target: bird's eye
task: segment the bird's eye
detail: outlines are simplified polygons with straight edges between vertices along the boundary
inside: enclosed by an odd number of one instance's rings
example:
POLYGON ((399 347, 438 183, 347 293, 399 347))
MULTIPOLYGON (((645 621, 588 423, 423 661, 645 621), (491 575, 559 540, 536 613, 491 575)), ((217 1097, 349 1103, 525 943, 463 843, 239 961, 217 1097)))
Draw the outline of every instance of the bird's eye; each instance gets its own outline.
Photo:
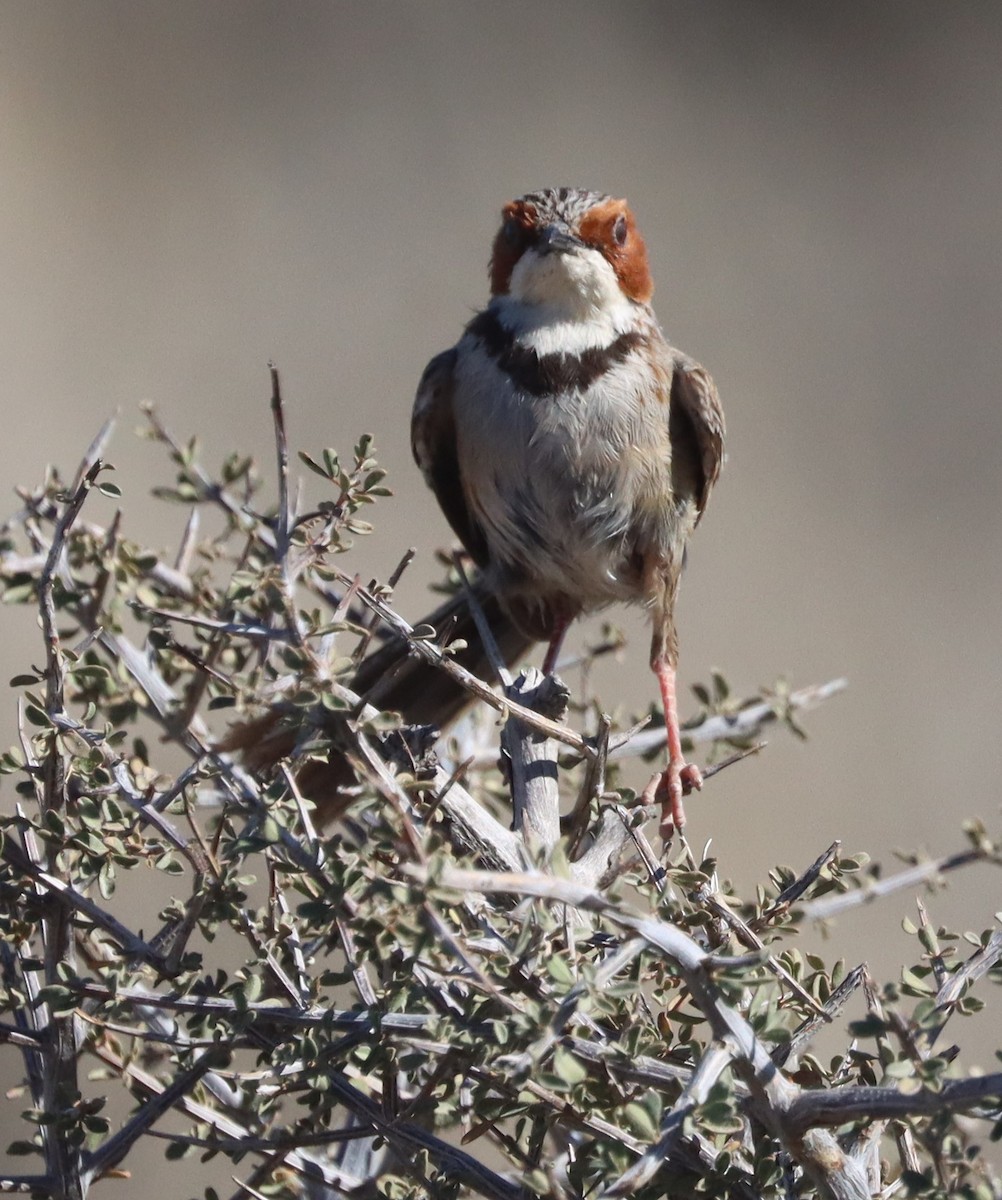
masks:
POLYGON ((628 231, 627 222, 625 216, 621 214, 616 219, 612 228, 612 233, 613 239, 617 246, 621 247, 626 243, 628 231))
POLYGON ((521 224, 513 218, 505 221, 502 231, 505 242, 510 246, 515 246, 521 241, 523 232, 521 224))

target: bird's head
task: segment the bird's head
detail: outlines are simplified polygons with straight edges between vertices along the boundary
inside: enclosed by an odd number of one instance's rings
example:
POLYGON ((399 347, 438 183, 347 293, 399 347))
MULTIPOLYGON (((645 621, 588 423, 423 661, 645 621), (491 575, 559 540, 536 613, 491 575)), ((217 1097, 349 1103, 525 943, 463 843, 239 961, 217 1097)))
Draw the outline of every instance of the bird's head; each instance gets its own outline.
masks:
POLYGON ((627 301, 645 305, 651 298, 653 287, 645 246, 627 202, 599 193, 563 187, 532 192, 507 204, 502 211, 502 224, 495 239, 490 269, 492 296, 508 296, 522 304, 547 306, 569 313, 617 307, 627 301))

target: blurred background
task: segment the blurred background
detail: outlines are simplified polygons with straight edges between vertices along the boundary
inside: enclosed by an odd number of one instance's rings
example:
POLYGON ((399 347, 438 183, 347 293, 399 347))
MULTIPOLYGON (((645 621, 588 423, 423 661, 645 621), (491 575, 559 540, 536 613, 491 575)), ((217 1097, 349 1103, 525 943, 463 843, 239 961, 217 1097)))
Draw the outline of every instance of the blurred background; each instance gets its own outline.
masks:
MULTIPOLYGON (((977 813, 998 829, 1002 452, 1002 9, 986 5, 713 3, 370 3, 244 0, 241 4, 40 1, 0 9, 0 343, 3 349, 3 511, 15 509, 14 485, 38 482, 49 460, 69 475, 106 416, 123 413, 110 455, 125 493, 128 536, 160 548, 176 544, 184 514, 149 500, 149 485, 173 479, 161 449, 132 437, 147 399, 180 436, 199 435, 212 464, 237 447, 272 461, 266 361, 281 368, 293 449, 349 448, 362 430, 372 431, 396 495, 376 509, 377 535, 357 546, 354 569, 385 578, 410 543, 420 551, 398 594, 401 611, 418 619, 447 529, 410 459, 407 427, 413 391, 427 358, 452 343, 486 295, 486 262, 501 203, 538 186, 580 185, 629 197, 649 246, 657 288, 655 305, 668 337, 713 371, 727 411, 729 461, 691 551, 680 610, 683 688, 720 667, 741 695, 784 674, 796 686, 846 674, 851 689, 806 719, 807 744, 776 730, 765 753, 720 775, 688 806, 693 841, 712 839, 724 875, 748 888, 778 860, 802 868, 833 839, 887 860, 898 845, 941 853, 962 845, 961 819, 977 813)), ((836 929, 847 953, 888 973, 911 951, 897 925, 914 901, 903 893, 836 929)), ((1002 899, 998 876, 981 870, 929 901, 932 918, 982 930, 1002 899)), ((656 696, 639 622, 628 652, 602 684, 607 703, 641 708, 656 696)), ((4 611, 3 680, 41 656, 18 612, 4 611)), ((1 716, 8 744, 15 732, 13 695, 1 716)))

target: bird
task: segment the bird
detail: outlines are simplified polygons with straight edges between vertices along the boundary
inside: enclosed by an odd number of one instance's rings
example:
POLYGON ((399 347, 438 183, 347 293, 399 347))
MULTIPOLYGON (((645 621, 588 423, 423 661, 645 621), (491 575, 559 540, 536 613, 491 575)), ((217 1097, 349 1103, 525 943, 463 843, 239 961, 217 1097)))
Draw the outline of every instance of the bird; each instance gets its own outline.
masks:
MULTIPOLYGON (((419 622, 449 636, 455 661, 479 676, 491 669, 491 655, 481 639, 471 606, 481 609, 505 664, 517 663, 538 641, 548 643, 542 669, 553 672, 567 627, 579 616, 617 602, 640 603, 651 612, 651 664, 660 685, 669 761, 644 792, 645 802, 662 804, 662 837, 685 824, 682 794, 701 785, 700 772, 682 754, 676 695, 678 644, 674 611, 687 544, 705 508, 723 462, 724 416, 713 380, 699 364, 666 342, 651 306, 653 283, 645 245, 628 202, 592 190, 561 188, 530 192, 504 206, 489 263, 490 299, 468 324, 456 345, 431 359, 420 380, 411 415, 413 455, 455 535, 480 570, 472 581, 473 606, 460 591, 419 622)), ((453 678, 412 655, 406 639, 392 633, 355 668, 351 689, 411 724, 446 725, 471 702, 471 695, 453 678)), ((233 725, 216 748, 240 753, 249 769, 266 771, 293 752, 301 735, 301 711, 280 701, 258 716, 233 725)), ((333 746, 329 757, 311 759, 296 778, 303 793, 315 803, 318 824, 330 824, 351 804, 352 767, 333 746)))
POLYGON ((645 244, 628 201, 590 190, 563 187, 530 192, 504 205, 489 263, 490 297, 453 347, 432 358, 421 379, 412 410, 411 438, 414 457, 455 535, 480 570, 483 589, 495 601, 498 616, 527 642, 546 642, 543 673, 553 672, 567 628, 578 617, 621 602, 643 605, 651 621, 650 666, 658 682, 666 729, 667 763, 644 792, 646 802, 662 804, 661 833, 666 840, 686 823, 682 796, 703 785, 699 767, 683 758, 675 680, 679 646, 674 612, 688 543, 702 516, 724 460, 724 415, 714 382, 703 366, 667 342, 651 306, 653 282, 645 244))

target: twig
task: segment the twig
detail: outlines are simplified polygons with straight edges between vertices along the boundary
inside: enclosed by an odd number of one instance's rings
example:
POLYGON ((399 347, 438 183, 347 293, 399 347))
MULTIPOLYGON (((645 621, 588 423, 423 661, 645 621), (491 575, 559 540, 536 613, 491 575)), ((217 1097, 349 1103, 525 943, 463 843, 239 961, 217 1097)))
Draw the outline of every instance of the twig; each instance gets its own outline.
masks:
POLYGON ((793 1132, 819 1126, 835 1127, 857 1119, 880 1120, 898 1119, 913 1116, 927 1116, 956 1111, 969 1111, 988 1101, 1002 1099, 1002 1072, 945 1082, 939 1090, 922 1090, 906 1092, 893 1088, 859 1086, 802 1092, 791 1104, 787 1115, 793 1132))
POLYGON ((504 1178, 463 1151, 446 1143, 414 1122, 388 1121, 379 1106, 356 1088, 341 1073, 331 1072, 329 1079, 330 1089, 346 1107, 378 1130, 403 1162, 410 1165, 415 1151, 425 1150, 437 1169, 449 1179, 460 1183, 491 1200, 526 1200, 521 1186, 504 1178))
POLYGON ((729 908, 724 897, 718 892, 709 891, 700 897, 704 905, 735 934, 739 942, 754 951, 762 952, 761 957, 771 970, 801 1001, 814 1015, 823 1021, 828 1021, 827 1012, 822 1005, 812 997, 780 962, 777 957, 767 951, 764 943, 751 926, 729 908))
POLYGON ((225 1048, 213 1046, 198 1057, 191 1067, 179 1074, 147 1103, 119 1130, 95 1150, 85 1155, 83 1177, 84 1190, 93 1181, 122 1161, 136 1141, 163 1115, 191 1091, 199 1080, 214 1066, 218 1065, 228 1057, 225 1048))
POLYGON ((763 740, 752 745, 739 750, 720 760, 701 768, 701 774, 704 782, 715 775, 745 759, 758 755, 768 745, 763 740))
MULTIPOLYGON (((79 466, 76 482, 62 515, 57 520, 46 561, 39 580, 39 606, 46 657, 46 709, 50 718, 64 712, 64 664, 57 623, 54 589, 56 574, 64 553, 67 536, 103 466, 100 456, 115 424, 111 420, 104 425, 79 466)), ((43 1090, 42 1109, 49 1115, 64 1107, 78 1095, 77 1040, 73 1013, 50 1016, 50 1034, 55 1054, 45 1059, 42 1075, 43 1090)), ((44 1123, 42 1129, 47 1169, 57 1181, 63 1200, 83 1200, 87 1188, 80 1177, 80 1152, 54 1123, 44 1123)), ((59 905, 43 918, 44 973, 47 986, 58 983, 60 969, 75 969, 71 913, 66 905, 59 905)), ((59 738, 52 733, 43 764, 42 816, 60 813, 65 807, 65 772, 59 738)), ((48 849, 48 878, 56 881, 59 868, 59 846, 53 842, 48 849)))
MULTIPOLYGON (((807 687, 793 692, 785 698, 781 708, 775 701, 765 700, 747 705, 734 713, 710 714, 697 724, 683 727, 682 736, 693 744, 753 738, 767 725, 778 720, 784 712, 807 711, 844 690, 848 685, 847 679, 839 678, 824 684, 807 687)), ((613 739, 610 757, 615 759, 652 753, 664 746, 665 730, 658 728, 646 731, 625 741, 620 737, 613 739)))
POLYGON ((293 522, 288 485, 288 453, 284 414, 278 370, 274 363, 268 363, 272 390, 271 395, 271 408, 273 420, 277 463, 277 474, 279 493, 278 509, 275 520, 276 556, 283 565, 289 552, 289 537, 293 522))
POLYGON ((783 889, 773 902, 756 918, 749 922, 751 928, 757 932, 769 926, 780 917, 784 916, 789 909, 816 881, 824 869, 836 856, 842 844, 837 839, 810 865, 804 873, 783 889))
POLYGON ((513 678, 500 652, 492 629, 485 615, 465 570, 460 551, 453 553, 453 564, 461 580, 464 594, 469 608, 489 662, 498 680, 507 692, 513 687, 513 678))
POLYGON ((803 919, 809 921, 826 920, 862 905, 868 904, 893 892, 933 881, 936 877, 978 862, 992 862, 998 864, 998 856, 994 849, 980 845, 970 849, 918 864, 887 878, 871 880, 855 891, 811 901, 802 907, 803 919))
POLYGON ((935 1011, 941 1018, 937 1023, 927 1025, 917 1033, 917 1042, 920 1049, 929 1054, 968 986, 982 977, 997 964, 1002 956, 1002 931, 994 931, 987 943, 968 958, 966 962, 954 972, 946 974, 937 993, 935 1011))
POLYGON ((200 521, 199 508, 192 506, 179 542, 178 549, 175 557, 174 570, 184 577, 189 577, 191 560, 197 543, 200 521))
MULTIPOLYGON (((590 744, 578 733, 559 723, 550 720, 521 705, 497 696, 490 686, 449 657, 446 651, 431 640, 434 630, 413 627, 367 589, 360 589, 359 598, 378 615, 385 624, 405 640, 413 653, 440 668, 473 695, 506 717, 511 714, 517 715, 528 725, 589 758, 595 753, 590 744)), ((349 576, 337 571, 338 580, 345 586, 350 582, 349 576)))
POLYGON ((219 505, 237 528, 247 533, 251 533, 270 549, 275 550, 275 538, 272 531, 258 522, 256 518, 247 512, 244 504, 237 500, 208 476, 197 461, 190 460, 181 444, 162 422, 154 405, 145 403, 141 408, 149 421, 156 438, 169 446, 179 462, 183 462, 201 490, 203 499, 212 501, 219 505))
POLYGON ((593 805, 605 790, 605 785, 612 720, 610 716, 604 712, 599 715, 598 728, 594 737, 595 756, 587 765, 579 792, 572 810, 562 822, 568 837, 568 854, 574 857, 587 830, 593 805))
POLYGON ((771 1058, 780 1067, 793 1060, 802 1052, 818 1030, 831 1022, 852 995, 864 982, 866 975, 866 964, 861 964, 849 972, 842 981, 832 992, 822 1007, 822 1013, 812 1013, 794 1031, 789 1041, 778 1046, 772 1052, 771 1058))
MULTIPOLYGON (((307 1155, 300 1149, 283 1152, 283 1161, 293 1170, 307 1178, 341 1189, 348 1194, 361 1188, 361 1181, 338 1170, 322 1158, 307 1155)), ((113 1052, 106 1043, 98 1043, 93 1047, 95 1055, 119 1071, 126 1084, 152 1096, 159 1096, 164 1090, 164 1085, 155 1077, 134 1063, 113 1052)), ((250 1136, 247 1128, 208 1105, 198 1103, 186 1094, 175 1098, 175 1104, 195 1120, 219 1132, 225 1137, 243 1140, 250 1136)))
POLYGON ((163 957, 145 940, 133 932, 91 899, 57 876, 36 866, 13 842, 8 840, 2 847, 2 857, 20 871, 30 876, 39 888, 54 897, 66 910, 79 912, 107 933, 127 955, 148 963, 159 969, 164 965, 163 957))
POLYGON ((731 1064, 735 1052, 730 1047, 711 1045, 700 1061, 679 1098, 663 1119, 659 1138, 636 1163, 598 1194, 598 1200, 614 1200, 621 1196, 633 1195, 649 1182, 674 1151, 684 1131, 686 1123, 698 1105, 705 1102, 711 1089, 721 1075, 731 1064))
MULTIPOLYGON (((532 853, 549 853, 560 839, 559 788, 555 742, 548 736, 525 726, 517 716, 510 715, 502 733, 501 743, 509 761, 514 829, 532 853)), ((506 697, 554 721, 562 720, 567 710, 569 692, 558 680, 529 667, 506 690, 506 697)))

